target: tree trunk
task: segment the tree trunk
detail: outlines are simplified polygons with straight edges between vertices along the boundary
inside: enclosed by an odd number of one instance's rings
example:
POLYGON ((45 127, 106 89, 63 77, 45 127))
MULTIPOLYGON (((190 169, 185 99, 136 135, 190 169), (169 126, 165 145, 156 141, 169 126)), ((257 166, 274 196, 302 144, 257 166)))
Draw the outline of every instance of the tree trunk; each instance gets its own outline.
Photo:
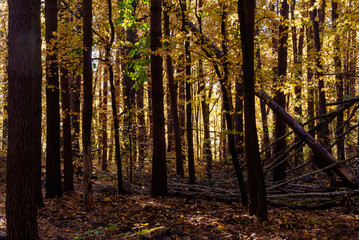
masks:
POLYGON ((6 194, 6 227, 7 239, 16 240, 35 240, 40 239, 38 234, 37 223, 37 200, 38 188, 41 166, 41 77, 42 73, 41 66, 41 39, 40 16, 40 1, 30 1, 26 0, 18 1, 9 0, 9 7, 8 64, 8 117, 9 121, 7 161, 6 194))
MULTIPOLYGON (((288 27, 285 21, 288 20, 288 14, 289 8, 287 0, 283 0, 281 4, 280 11, 281 18, 282 20, 279 25, 279 36, 278 59, 278 72, 277 74, 278 78, 275 83, 276 91, 275 100, 281 107, 285 108, 286 102, 285 95, 283 89, 287 72, 287 51, 288 27)), ((282 119, 275 115, 275 135, 276 143, 274 149, 274 155, 280 154, 286 147, 286 143, 283 137, 286 133, 286 126, 282 119)), ((273 170, 273 181, 280 181, 285 179, 285 175, 286 163, 282 163, 273 170)))
POLYGON ((66 66, 61 66, 61 91, 62 111, 64 116, 63 121, 63 147, 64 169, 64 180, 63 191, 74 191, 73 171, 72 150, 71 128, 70 107, 70 97, 69 78, 69 74, 66 66))
MULTIPOLYGON (((313 26, 313 31, 315 51, 316 57, 315 55, 316 69, 316 78, 318 81, 319 106, 319 116, 324 115, 327 113, 326 107, 326 103, 324 87, 323 74, 323 70, 321 56, 321 47, 320 32, 320 28, 319 24, 324 22, 324 9, 323 5, 322 5, 318 15, 318 9, 314 5, 316 0, 311 0, 311 6, 314 7, 313 11, 311 13, 311 19, 313 26)), ((317 136, 319 141, 326 147, 329 143, 329 130, 327 126, 320 131, 319 131, 317 136)), ((322 4, 325 4, 324 0, 322 4)))
MULTIPOLYGON (((178 115, 177 96, 177 90, 175 84, 173 69, 172 58, 169 53, 166 57, 166 66, 170 96, 171 110, 172 114, 174 131, 175 139, 176 164, 176 174, 182 178, 184 178, 183 157, 182 151, 181 134, 180 124, 178 115)), ((166 37, 170 37, 169 20, 169 14, 168 10, 169 6, 167 5, 164 11, 164 33, 166 37)))
POLYGON ((83 96, 84 100, 82 117, 83 115, 82 128, 83 150, 83 162, 84 166, 83 181, 83 200, 85 208, 88 211, 94 207, 93 199, 92 182, 91 184, 92 172, 91 147, 91 135, 92 113, 92 77, 92 45, 93 41, 92 34, 92 0, 88 0, 83 2, 83 42, 84 46, 83 57, 83 96))
POLYGON ((255 0, 238 0, 238 14, 240 18, 240 25, 242 46, 243 68, 243 76, 244 98, 245 103, 244 107, 245 121, 245 146, 247 166, 248 176, 248 185, 250 204, 249 209, 251 215, 256 215, 259 219, 263 220, 267 219, 267 215, 266 194, 263 171, 260 158, 256 125, 255 111, 254 92, 255 75, 254 74, 254 20, 255 0))
MULTIPOLYGON (((191 59, 190 48, 189 50, 190 44, 187 38, 184 43, 185 47, 185 58, 184 62, 185 66, 185 79, 184 77, 185 85, 186 107, 186 126, 187 148, 188 167, 189 173, 189 184, 195 184, 195 175, 194 156, 193 137, 192 114, 192 94, 191 71, 191 59)), ((188 32, 185 27, 186 23, 188 20, 187 6, 186 1, 181 1, 182 17, 182 30, 185 34, 188 32)))
POLYGON ((152 97, 153 137, 153 146, 152 169, 151 195, 156 196, 167 194, 167 181, 166 158, 165 126, 164 115, 164 101, 162 67, 162 57, 152 52, 154 52, 161 48, 162 26, 161 24, 162 0, 152 0, 150 10, 151 14, 150 25, 150 44, 152 53, 151 54, 151 63, 152 97))
MULTIPOLYGON (((101 167, 102 171, 106 171, 108 166, 108 140, 107 129, 107 125, 108 103, 107 99, 108 95, 108 80, 107 78, 108 74, 105 74, 105 78, 103 80, 103 88, 102 113, 103 111, 101 119, 102 121, 102 146, 103 150, 101 163, 101 167)), ((107 65, 104 70, 108 72, 107 65)))
MULTIPOLYGON (((342 71, 342 65, 341 61, 339 44, 340 38, 338 32, 335 36, 334 43, 334 48, 335 48, 334 52, 335 54, 334 58, 335 72, 337 97, 337 101, 339 102, 343 100, 343 76, 340 72, 342 71)), ((343 137, 339 137, 337 141, 337 160, 341 160, 345 159, 344 138, 343 137)), ((339 16, 338 13, 338 4, 336 1, 332 0, 332 24, 333 30, 336 30, 337 20, 339 16)), ((336 130, 336 136, 341 136, 343 133, 343 129, 341 126, 343 123, 343 113, 339 113, 337 117, 336 130)), ((340 106, 341 105, 336 106, 339 108, 340 106)))
POLYGON ((48 52, 46 55, 46 78, 47 82, 46 87, 46 104, 47 114, 46 123, 47 127, 46 142, 46 198, 50 198, 62 196, 61 170, 60 153, 60 120, 59 97, 59 83, 57 51, 57 46, 53 42, 56 38, 54 34, 57 32, 57 12, 58 14, 57 0, 45 0, 45 14, 46 36, 46 47, 48 52))
POLYGON ((111 93, 112 107, 114 125, 115 131, 114 135, 115 141, 115 157, 117 168, 118 194, 126 193, 123 186, 122 164, 120 144, 119 123, 119 117, 117 113, 116 88, 115 90, 114 80, 113 67, 110 61, 111 59, 111 48, 114 41, 115 31, 114 24, 112 18, 112 0, 107 0, 108 4, 108 16, 110 28, 110 40, 108 45, 106 45, 106 61, 108 65, 109 77, 111 93))

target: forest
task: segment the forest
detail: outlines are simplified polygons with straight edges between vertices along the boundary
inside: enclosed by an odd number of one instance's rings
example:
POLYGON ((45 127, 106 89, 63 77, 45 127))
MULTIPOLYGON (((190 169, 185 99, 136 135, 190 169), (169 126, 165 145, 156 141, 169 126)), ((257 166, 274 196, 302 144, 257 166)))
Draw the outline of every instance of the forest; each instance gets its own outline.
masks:
POLYGON ((359 79, 357 54, 359 49, 359 0, 45 0, 0 0, 0 111, 0 239, 16 240, 61 239, 349 239, 359 239, 359 79))

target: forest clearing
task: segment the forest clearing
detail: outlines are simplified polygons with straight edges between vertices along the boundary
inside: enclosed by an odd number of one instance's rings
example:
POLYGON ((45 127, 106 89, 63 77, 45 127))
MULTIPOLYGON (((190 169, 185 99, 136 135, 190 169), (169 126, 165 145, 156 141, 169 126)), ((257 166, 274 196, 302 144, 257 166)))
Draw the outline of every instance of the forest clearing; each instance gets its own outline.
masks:
POLYGON ((359 0, 119 0, 0 0, 0 94, 0 240, 79 239, 359 239, 359 87, 358 62, 359 0))

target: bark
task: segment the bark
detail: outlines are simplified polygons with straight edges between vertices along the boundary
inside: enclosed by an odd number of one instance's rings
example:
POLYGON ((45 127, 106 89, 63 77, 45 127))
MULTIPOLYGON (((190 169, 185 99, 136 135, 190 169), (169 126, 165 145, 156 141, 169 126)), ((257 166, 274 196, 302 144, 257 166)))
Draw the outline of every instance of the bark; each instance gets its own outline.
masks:
MULTIPOLYGON (((293 129, 295 133, 303 139, 313 151, 317 157, 312 159, 315 164, 320 167, 325 167, 337 163, 336 159, 316 140, 309 133, 305 131, 303 127, 299 124, 280 106, 263 91, 261 90, 256 92, 256 95, 262 100, 273 110, 275 114, 279 115, 288 126, 293 129)), ((359 188, 359 183, 358 179, 347 171, 348 170, 339 164, 333 169, 341 179, 349 185, 354 188, 359 188)))
MULTIPOLYGON (((178 114, 177 93, 177 89, 176 89, 174 76, 173 69, 172 58, 169 53, 166 57, 166 66, 170 96, 170 102, 171 110, 173 121, 174 133, 175 141, 176 163, 176 174, 182 178, 184 178, 183 157, 182 153, 181 132, 179 119, 178 114)), ((164 33, 166 37, 170 36, 169 22, 169 18, 168 5, 164 12, 164 33)))
MULTIPOLYGON (((311 13, 311 19, 313 26, 313 33, 315 50, 316 56, 315 55, 316 69, 316 78, 318 81, 319 107, 319 115, 325 115, 327 112, 326 107, 326 103, 324 87, 323 74, 323 69, 321 61, 321 47, 320 32, 321 28, 319 25, 324 23, 324 9, 322 4, 318 14, 318 9, 314 7, 313 11, 311 13)), ((318 138, 321 143, 326 146, 329 144, 329 131, 328 127, 326 127, 318 133, 318 138)), ((316 0, 311 0, 311 6, 314 6, 316 0)), ((322 2, 325 4, 325 1, 322 2)))
MULTIPOLYGON (((343 101, 343 75, 339 73, 342 71, 342 66, 340 54, 339 43, 340 38, 339 34, 336 34, 335 37, 334 42, 335 54, 334 58, 335 72, 337 97, 337 101, 343 101)), ((337 140, 337 158, 340 160, 345 158, 344 142, 344 138, 343 137, 339 137, 337 140)), ((336 22, 339 16, 338 13, 338 4, 336 1, 332 1, 332 24, 333 30, 336 30, 336 26, 337 22, 336 22)), ((343 128, 340 127, 343 123, 343 113, 339 113, 337 117, 336 130, 336 136, 340 136, 343 133, 343 128)), ((339 108, 340 106, 341 105, 336 106, 339 108)))
POLYGON ((91 136, 92 114, 92 101, 93 103, 92 94, 93 77, 92 74, 92 45, 93 41, 92 34, 92 0, 88 0, 83 2, 83 43, 84 47, 83 54, 83 96, 84 100, 82 116, 83 116, 82 127, 83 151, 83 162, 84 166, 83 183, 83 202, 86 210, 88 211, 94 207, 93 198, 92 181, 91 183, 92 171, 91 148, 91 136))
POLYGON ((138 151, 138 157, 139 165, 141 169, 144 167, 145 151, 146 146, 147 134, 145 123, 144 102, 144 87, 143 83, 142 83, 136 93, 136 97, 138 113, 137 115, 138 117, 138 131, 137 135, 138 145, 139 150, 138 151))
MULTIPOLYGON (((103 111, 101 119, 102 123, 102 144, 103 150, 101 163, 101 167, 102 171, 106 171, 108 166, 108 162, 107 164, 108 158, 108 144, 107 125, 107 108, 108 100, 107 102, 108 92, 108 80, 106 77, 109 74, 105 74, 105 77, 103 81, 103 91, 102 96, 103 94, 102 107, 102 111, 103 111)), ((106 66, 105 71, 108 71, 106 66)))
POLYGON ((254 86, 255 81, 254 66, 254 22, 255 0, 238 0, 238 14, 240 18, 240 24, 242 48, 243 66, 243 76, 244 98, 245 103, 244 107, 245 121, 245 146, 248 178, 249 202, 250 204, 249 209, 251 215, 256 215, 259 219, 263 220, 267 219, 267 215, 266 194, 263 171, 260 158, 256 125, 255 111, 254 86))
POLYGON ((54 34, 57 30, 57 12, 58 14, 57 0, 45 0, 45 15, 46 37, 46 47, 47 51, 46 58, 46 78, 47 82, 46 87, 46 107, 47 114, 46 123, 47 127, 46 142, 46 198, 50 198, 62 196, 61 170, 60 153, 60 119, 59 96, 59 82, 57 53, 57 46, 52 43, 56 38, 54 34))
POLYGON ((106 45, 106 61, 108 65, 109 77, 110 86, 111 92, 112 108, 115 133, 114 132, 115 144, 115 157, 117 168, 117 186, 118 194, 122 194, 126 192, 125 191, 123 185, 122 166, 121 151, 120 147, 119 118, 117 111, 116 91, 114 83, 113 67, 110 61, 111 53, 111 48, 113 44, 114 40, 115 33, 114 24, 112 18, 112 0, 107 0, 108 4, 108 16, 110 27, 110 39, 109 44, 106 45))
POLYGON ((151 14, 150 25, 150 45, 152 53, 151 54, 151 75, 152 93, 151 100, 152 98, 153 126, 153 146, 152 169, 151 195, 156 196, 167 194, 167 181, 166 158, 165 126, 164 115, 164 102, 162 67, 162 57, 153 53, 154 52, 161 48, 162 27, 161 24, 162 0, 152 0, 150 10, 151 14))
POLYGON ((40 175, 41 165, 41 77, 42 73, 41 66, 41 41, 40 18, 40 1, 29 1, 27 0, 17 1, 9 0, 9 7, 8 64, 8 117, 9 121, 8 132, 8 137, 6 189, 6 227, 7 239, 16 240, 35 240, 40 239, 38 234, 37 223, 37 197, 39 184, 38 180, 40 175))
POLYGON ((70 107, 70 100, 69 77, 69 73, 66 66, 61 66, 61 90, 62 112, 63 116, 64 114, 63 121, 63 147, 64 169, 64 180, 63 191, 74 191, 73 171, 72 150, 71 128, 70 107))
MULTIPOLYGON (((191 71, 191 58, 190 47, 190 43, 187 38, 184 43, 185 47, 185 58, 184 62, 185 66, 185 79, 184 77, 185 85, 186 109, 186 126, 187 148, 188 168, 189 172, 189 183, 194 185, 195 181, 195 177, 194 156, 193 135, 192 116, 192 94, 191 71)), ((187 7, 186 1, 181 1, 182 19, 182 31, 186 34, 188 33, 185 23, 188 22, 187 7)))
MULTIPOLYGON (((280 10, 280 14, 282 18, 282 21, 279 25, 279 36, 278 59, 278 72, 277 74, 278 78, 275 83, 276 91, 275 99, 281 107, 285 108, 286 104, 285 93, 284 95, 283 87, 285 82, 285 78, 287 73, 287 53, 288 27, 284 21, 288 20, 288 16, 289 8, 287 0, 283 0, 281 4, 280 10)), ((286 125, 278 115, 275 115, 275 135, 276 143, 274 149, 274 155, 278 154, 286 148, 285 138, 281 138, 286 134, 286 125)), ((273 181, 280 181, 285 179, 286 164, 285 163, 276 167, 273 171, 273 181)))
MULTIPOLYGON (((307 85, 308 90, 307 103, 308 107, 307 108, 307 115, 309 119, 314 119, 315 115, 314 104, 314 89, 313 76, 313 72, 312 68, 308 65, 307 74, 307 85)), ((312 51, 313 47, 313 36, 312 38, 313 33, 312 28, 308 27, 306 29, 307 47, 307 51, 308 53, 312 51)), ((308 126, 309 129, 313 128, 315 123, 313 120, 308 126)))

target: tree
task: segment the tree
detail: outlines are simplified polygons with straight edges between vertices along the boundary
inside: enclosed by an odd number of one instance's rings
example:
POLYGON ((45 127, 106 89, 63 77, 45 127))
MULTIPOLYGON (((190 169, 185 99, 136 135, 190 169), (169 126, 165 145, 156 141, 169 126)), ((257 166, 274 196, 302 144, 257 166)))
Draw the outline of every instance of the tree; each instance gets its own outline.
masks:
POLYGON ((83 147, 83 161, 84 165, 83 182, 83 199, 86 210, 90 210, 93 206, 93 195, 91 179, 92 173, 91 146, 91 135, 92 113, 92 77, 92 45, 93 41, 92 34, 92 0, 88 0, 83 2, 83 44, 84 48, 83 53, 83 96, 84 100, 83 109, 82 131, 83 147))
POLYGON ((257 132, 256 125, 254 95, 254 85, 255 81, 254 68, 254 13, 256 4, 256 0, 238 0, 238 14, 240 18, 240 25, 242 49, 243 65, 243 86, 244 94, 245 134, 245 147, 248 178, 249 205, 250 215, 256 215, 260 220, 265 220, 267 217, 266 194, 264 178, 259 151, 257 132))
MULTIPOLYGON (((172 58, 170 54, 167 54, 166 59, 166 66, 168 82, 170 94, 170 103, 172 116, 173 120, 173 124, 175 139, 176 164, 176 174, 182 178, 184 177, 183 160, 182 148, 181 137, 181 132, 178 114, 177 93, 174 76, 173 69, 172 58)), ((164 33, 167 38, 171 37, 170 36, 169 19, 169 12, 168 10, 170 7, 167 0, 166 2, 167 4, 164 10, 164 33)), ((171 45, 168 42, 167 46, 171 45)))
POLYGON ((6 202, 7 238, 13 240, 32 240, 39 239, 37 224, 37 207, 36 196, 38 167, 38 163, 41 159, 41 47, 40 14, 40 1, 31 1, 25 0, 17 1, 9 0, 9 38, 8 75, 9 79, 8 100, 8 116, 9 122, 7 162, 6 195, 6 202))
POLYGON ((151 191, 152 195, 157 196, 167 194, 166 150, 165 134, 164 107, 163 109, 164 98, 162 68, 163 58, 155 52, 161 48, 162 25, 161 24, 162 0, 152 0, 150 10, 151 12, 150 29, 151 64, 152 96, 151 94, 152 104, 153 132, 153 144, 152 167, 152 176, 151 191))
POLYGON ((120 145, 119 122, 119 117, 117 111, 116 93, 115 89, 113 71, 113 67, 110 61, 111 53, 111 48, 114 41, 115 32, 114 29, 114 24, 112 18, 112 0, 108 0, 108 17, 110 28, 110 38, 109 43, 105 46, 106 54, 106 61, 108 65, 109 79, 112 105, 113 117, 114 126, 115 150, 115 158, 117 166, 117 186, 118 194, 121 194, 125 192, 123 186, 122 167, 121 152, 120 145))
MULTIPOLYGON (((276 91, 275 100, 281 107, 285 108, 286 102, 285 95, 283 89, 284 81, 286 76, 287 70, 287 51, 288 27, 284 20, 288 20, 289 8, 287 0, 283 0, 281 3, 280 12, 281 18, 282 16, 282 21, 279 26, 279 37, 278 58, 277 79, 275 83, 276 87, 276 91)), ((286 126, 285 124, 278 115, 275 115, 275 134, 276 142, 274 154, 278 154, 285 149, 286 145, 285 138, 282 137, 286 134, 286 126)), ((286 167, 284 163, 276 167, 273 171, 273 181, 280 181, 285 179, 285 171, 286 167)))
POLYGON ((46 88, 46 102, 47 116, 46 120, 47 126, 46 143, 46 198, 50 198, 62 196, 61 170, 60 153, 60 118, 59 95, 59 83, 57 51, 57 46, 53 43, 56 39, 55 35, 57 31, 57 15, 58 11, 57 0, 45 0, 45 15, 46 37, 46 46, 47 50, 46 59, 46 77, 47 81, 46 88))

